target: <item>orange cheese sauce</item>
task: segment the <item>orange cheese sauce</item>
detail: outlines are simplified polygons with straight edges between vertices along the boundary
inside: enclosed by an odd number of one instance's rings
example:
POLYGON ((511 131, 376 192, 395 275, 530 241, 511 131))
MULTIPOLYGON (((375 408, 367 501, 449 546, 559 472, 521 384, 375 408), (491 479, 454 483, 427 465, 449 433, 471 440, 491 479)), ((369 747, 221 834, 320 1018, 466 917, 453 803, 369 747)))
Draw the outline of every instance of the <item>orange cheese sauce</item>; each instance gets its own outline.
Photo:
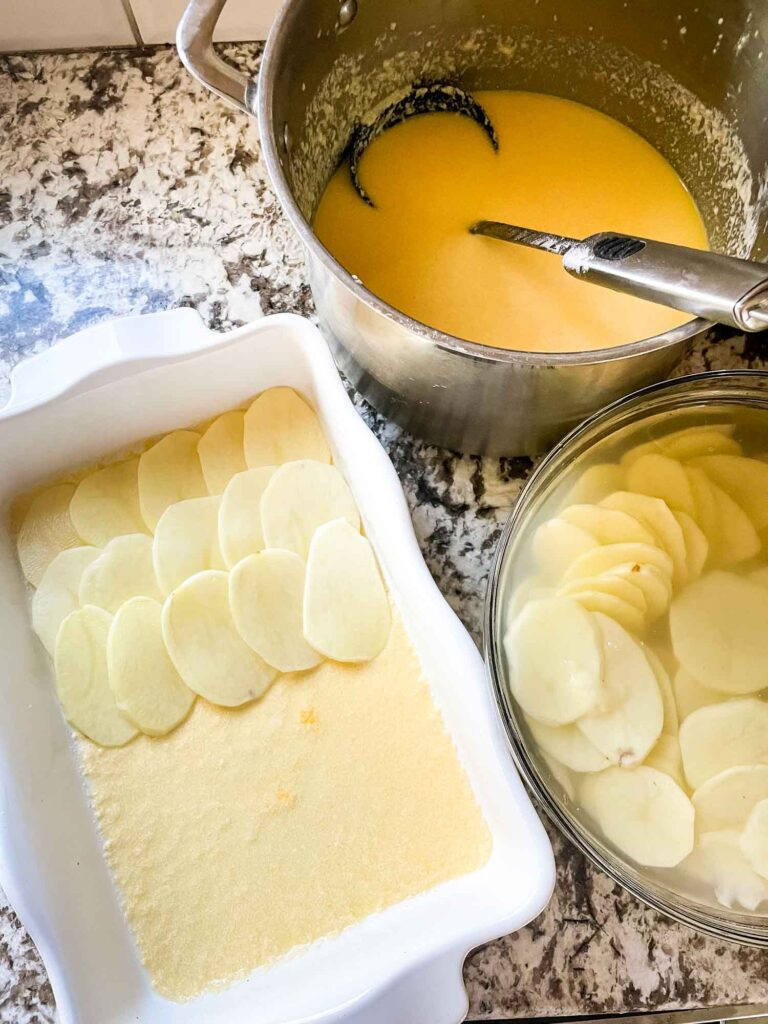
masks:
POLYGON ((675 170, 647 141, 612 118, 575 102, 535 93, 494 91, 475 93, 496 128, 500 145, 496 153, 480 128, 468 119, 454 114, 420 115, 382 134, 362 157, 359 178, 377 206, 370 208, 354 192, 346 162, 334 174, 320 202, 314 224, 317 236, 339 262, 384 301, 418 320, 455 336, 501 348, 553 352, 589 350, 615 346, 663 332, 689 320, 689 315, 573 279, 563 270, 559 257, 468 234, 468 227, 478 219, 493 219, 580 238, 599 231, 614 230, 698 248, 708 248, 706 232, 696 205, 675 170))

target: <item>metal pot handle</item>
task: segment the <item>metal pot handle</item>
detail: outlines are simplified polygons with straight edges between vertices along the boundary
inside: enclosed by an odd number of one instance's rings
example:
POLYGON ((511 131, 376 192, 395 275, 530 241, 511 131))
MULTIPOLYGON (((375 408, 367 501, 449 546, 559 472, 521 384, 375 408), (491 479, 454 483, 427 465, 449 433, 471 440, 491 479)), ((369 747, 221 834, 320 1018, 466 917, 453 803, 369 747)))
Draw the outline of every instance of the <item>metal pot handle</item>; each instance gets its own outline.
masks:
POLYGON ((241 111, 250 112, 252 108, 251 98, 255 90, 255 84, 251 78, 220 58, 213 48, 213 33, 226 0, 191 0, 178 25, 176 36, 177 50, 184 65, 194 77, 210 90, 241 111))

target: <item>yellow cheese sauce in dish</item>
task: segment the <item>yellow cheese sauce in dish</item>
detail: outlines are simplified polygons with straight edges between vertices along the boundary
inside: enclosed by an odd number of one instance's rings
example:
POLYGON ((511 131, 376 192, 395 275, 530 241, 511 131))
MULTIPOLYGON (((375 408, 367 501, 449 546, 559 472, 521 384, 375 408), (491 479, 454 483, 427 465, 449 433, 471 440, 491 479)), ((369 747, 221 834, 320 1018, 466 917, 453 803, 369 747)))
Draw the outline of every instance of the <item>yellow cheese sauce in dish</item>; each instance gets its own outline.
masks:
POLYGON ((696 205, 675 170, 647 141, 614 119, 574 101, 528 92, 491 91, 475 93, 497 131, 500 149, 495 153, 482 131, 467 118, 445 114, 420 115, 386 131, 373 142, 360 162, 360 178, 376 207, 367 206, 353 190, 346 162, 336 170, 322 198, 313 223, 317 236, 338 261, 384 301, 425 324, 461 338, 501 348, 551 352, 591 350, 615 346, 662 333, 691 319, 688 314, 571 279, 553 255, 470 235, 467 228, 479 219, 499 220, 578 238, 603 230, 613 230, 697 248, 708 248, 706 232, 696 205))

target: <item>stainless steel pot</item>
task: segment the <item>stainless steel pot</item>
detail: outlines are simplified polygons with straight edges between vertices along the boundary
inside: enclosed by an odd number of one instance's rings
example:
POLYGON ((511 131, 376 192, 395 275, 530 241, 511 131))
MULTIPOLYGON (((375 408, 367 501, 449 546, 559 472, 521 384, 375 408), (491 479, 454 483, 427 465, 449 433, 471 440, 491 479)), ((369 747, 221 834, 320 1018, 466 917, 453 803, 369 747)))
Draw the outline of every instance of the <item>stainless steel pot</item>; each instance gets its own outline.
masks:
POLYGON ((449 77, 468 88, 523 88, 565 96, 603 110, 646 136, 677 168, 700 206, 714 249, 765 259, 768 247, 768 0, 677 0, 672 5, 655 0, 395 0, 286 0, 264 50, 259 87, 214 54, 210 38, 225 0, 192 0, 179 26, 178 45, 182 60, 196 77, 228 101, 258 117, 265 159, 278 197, 306 247, 311 286, 320 319, 341 368, 379 411, 419 436, 447 447, 489 455, 534 453, 545 449, 591 412, 626 393, 667 376, 710 325, 698 318, 667 333, 611 349, 557 354, 497 349, 451 337, 409 318, 377 298, 335 261, 311 231, 312 215, 354 123, 417 79, 449 77))

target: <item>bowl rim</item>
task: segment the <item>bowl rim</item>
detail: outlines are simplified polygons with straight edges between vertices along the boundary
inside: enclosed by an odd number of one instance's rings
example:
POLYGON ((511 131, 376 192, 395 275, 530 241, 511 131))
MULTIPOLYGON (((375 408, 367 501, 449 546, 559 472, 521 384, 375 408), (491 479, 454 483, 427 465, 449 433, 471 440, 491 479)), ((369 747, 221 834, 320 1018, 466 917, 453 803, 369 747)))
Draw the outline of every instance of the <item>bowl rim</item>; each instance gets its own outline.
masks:
MULTIPOLYGON (((761 917, 719 912, 715 907, 707 911, 699 904, 681 895, 675 894, 674 900, 661 895, 659 890, 645 883, 644 868, 638 867, 632 877, 616 858, 591 835, 555 796, 520 737, 516 717, 502 681, 503 671, 500 662, 500 639, 496 633, 495 622, 507 552, 524 521, 528 505, 557 459, 593 428, 611 423, 621 411, 663 392, 686 391, 693 385, 750 379, 768 382, 768 370, 727 369, 696 373, 665 380, 635 391, 605 406, 579 424, 546 454, 525 483, 502 530, 489 575, 484 604, 483 633, 483 653, 486 666, 486 680, 493 695, 512 759, 538 805, 557 828, 585 857, 635 898, 653 909, 690 928, 722 940, 763 948, 768 947, 768 931, 761 917)), ((768 390, 763 394, 768 404, 768 390)))
POLYGON ((478 362, 532 366, 601 364, 641 356, 664 348, 682 344, 714 326, 710 321, 698 316, 665 332, 613 347, 561 352, 548 352, 498 348, 451 335, 409 316, 378 297, 355 276, 343 267, 320 241, 295 199, 280 154, 277 127, 273 120, 274 99, 282 55, 288 49, 293 21, 298 17, 296 4, 285 0, 270 30, 261 59, 255 101, 249 96, 251 115, 255 111, 263 155, 269 178, 283 209, 308 254, 369 309, 440 350, 471 358, 478 362))

